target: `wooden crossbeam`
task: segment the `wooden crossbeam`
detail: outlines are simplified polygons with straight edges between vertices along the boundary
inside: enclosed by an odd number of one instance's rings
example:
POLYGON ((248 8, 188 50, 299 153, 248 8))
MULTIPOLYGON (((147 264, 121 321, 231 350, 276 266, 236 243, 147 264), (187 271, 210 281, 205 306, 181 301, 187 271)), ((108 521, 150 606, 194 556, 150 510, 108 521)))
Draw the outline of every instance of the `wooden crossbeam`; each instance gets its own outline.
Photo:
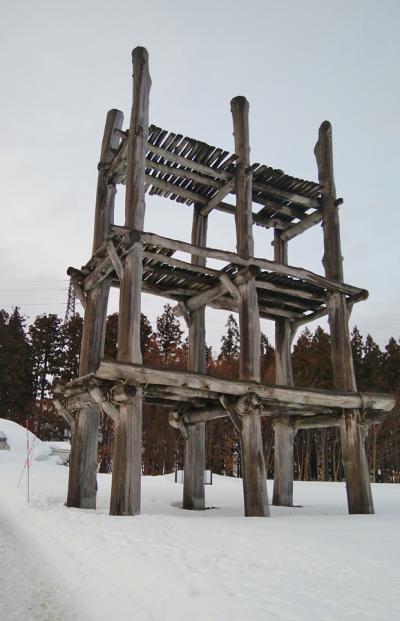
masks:
POLYGON ((313 300, 311 301, 316 302, 322 303, 326 302, 326 298, 324 296, 313 293, 296 288, 287 287, 279 285, 275 285, 274 283, 268 281, 258 280, 256 278, 256 286, 258 289, 271 291, 281 295, 285 295, 297 298, 313 300))
POLYGON ((285 230, 281 235, 282 241, 288 241, 299 235, 306 230, 319 223, 322 221, 322 211, 315 211, 304 218, 299 222, 288 227, 285 230))
POLYGON ((235 181, 233 177, 232 179, 228 180, 226 184, 220 188, 217 192, 205 206, 201 210, 201 215, 205 216, 209 214, 213 209, 217 207, 220 202, 230 193, 231 193, 234 187, 235 181))
MULTIPOLYGON (((253 265, 263 269, 281 274, 305 281, 328 290, 335 291, 339 291, 348 295, 359 294, 364 290, 345 283, 338 283, 316 274, 303 268, 296 267, 282 264, 266 259, 252 258, 246 259, 232 252, 217 249, 195 246, 189 243, 160 236, 152 233, 148 233, 137 231, 136 234, 141 238, 143 242, 156 245, 174 250, 224 261, 238 265, 246 266, 253 265)), ((125 233, 129 234, 129 229, 112 225, 111 230, 120 235, 125 233)))
POLYGON ((199 172, 214 178, 228 180, 231 175, 225 171, 210 167, 177 154, 171 152, 166 149, 148 143, 147 147, 150 152, 161 156, 167 160, 188 168, 199 172))
POLYGON ((312 207, 318 209, 320 205, 318 199, 309 198, 296 193, 285 190, 279 189, 269 184, 262 182, 258 181, 253 183, 253 189, 283 200, 307 207, 312 207))
POLYGON ((152 384, 162 386, 172 386, 178 389, 182 386, 202 392, 206 399, 209 392, 234 396, 241 396, 248 393, 255 393, 262 401, 282 403, 304 406, 304 408, 316 406, 329 408, 381 410, 387 412, 391 411, 395 404, 395 398, 391 395, 387 395, 371 393, 366 394, 360 393, 333 391, 277 386, 255 382, 235 381, 227 380, 203 374, 183 371, 152 369, 151 367, 103 359, 94 376, 99 379, 114 381, 122 380, 137 385, 152 384))
POLYGON ((192 191, 186 189, 174 184, 163 180, 157 177, 145 173, 145 182, 150 185, 152 185, 164 191, 164 192, 168 192, 179 197, 183 199, 188 200, 196 204, 202 205, 206 205, 208 203, 208 199, 201 195, 192 191))
POLYGON ((192 171, 184 168, 179 168, 170 166, 170 165, 146 158, 146 166, 154 169, 161 172, 191 180, 199 184, 214 188, 219 190, 221 187, 221 182, 220 182, 213 178, 203 176, 192 171))

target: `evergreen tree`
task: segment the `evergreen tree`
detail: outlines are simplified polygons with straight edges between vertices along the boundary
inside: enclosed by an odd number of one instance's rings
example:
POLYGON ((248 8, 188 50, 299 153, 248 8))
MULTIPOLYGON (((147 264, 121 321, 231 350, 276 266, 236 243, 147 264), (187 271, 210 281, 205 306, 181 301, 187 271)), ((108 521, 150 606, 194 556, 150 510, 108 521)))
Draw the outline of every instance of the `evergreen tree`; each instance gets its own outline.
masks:
POLYGON ((355 375, 356 379, 357 386, 360 388, 362 381, 363 355, 363 347, 364 349, 363 339, 356 325, 352 330, 351 337, 351 344, 355 375))
POLYGON ((385 353, 383 359, 384 383, 384 389, 390 392, 400 392, 400 345, 392 336, 385 348, 385 353))
POLYGON ((172 307, 168 304, 165 304, 163 314, 157 318, 156 323, 157 329, 156 336, 161 356, 166 360, 169 361, 174 358, 177 348, 182 345, 182 338, 183 332, 180 327, 180 323, 174 315, 172 307))
POLYGON ((358 389, 359 390, 371 392, 378 392, 382 390, 382 374, 383 354, 379 347, 370 334, 368 334, 363 349, 362 374, 362 379, 360 385, 357 385, 358 389))
POLYGON ((47 397, 51 396, 51 385, 52 379, 56 376, 60 376, 63 359, 64 336, 62 322, 60 318, 54 314, 44 314, 37 317, 29 329, 29 334, 31 347, 33 366, 35 395, 37 399, 43 400, 47 397))
POLYGON ((112 314, 107 317, 105 338, 104 353, 105 357, 116 359, 117 357, 117 349, 118 327, 118 312, 112 314))
POLYGON ((293 356, 292 354, 294 381, 295 385, 307 387, 311 385, 311 381, 309 367, 309 362, 311 357, 312 337, 310 330, 306 327, 301 334, 293 348, 293 356))
MULTIPOLYGON (((117 359, 118 320, 118 312, 115 312, 107 317, 105 341, 104 353, 106 357, 117 359)), ((142 355, 145 353, 149 346, 149 341, 153 333, 152 327, 146 315, 142 313, 141 314, 140 339, 142 355)))
POLYGON ((261 376, 263 380, 274 384, 275 378, 274 353, 274 349, 271 345, 267 336, 263 333, 261 333, 261 376))
POLYGON ((240 338, 238 325, 233 315, 229 314, 226 325, 227 331, 225 335, 221 339, 221 348, 219 356, 219 360, 224 360, 229 361, 238 359, 239 355, 240 345, 240 338))
POLYGON ((10 419, 23 425, 25 418, 32 415, 33 389, 31 352, 24 328, 25 324, 17 306, 9 316, 4 310, 0 310, 0 417, 10 419))
POLYGON ((77 378, 79 374, 80 351, 83 325, 83 318, 78 314, 73 314, 63 327, 63 348, 61 378, 67 381, 77 378))

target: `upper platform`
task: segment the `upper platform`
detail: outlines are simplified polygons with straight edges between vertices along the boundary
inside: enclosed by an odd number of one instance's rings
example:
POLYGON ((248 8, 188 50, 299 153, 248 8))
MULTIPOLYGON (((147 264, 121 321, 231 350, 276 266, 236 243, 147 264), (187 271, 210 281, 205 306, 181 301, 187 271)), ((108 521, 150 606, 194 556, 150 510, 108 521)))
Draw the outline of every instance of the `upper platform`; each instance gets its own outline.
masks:
MULTIPOLYGON (((147 145, 145 179, 147 192, 151 195, 162 196, 189 205, 195 204, 201 206, 204 215, 214 209, 234 214, 236 209, 234 205, 224 202, 224 198, 229 194, 234 192, 234 180, 236 156, 223 149, 211 146, 201 141, 150 125, 147 145)), ((252 176, 252 202, 261 207, 253 213, 253 223, 268 228, 277 228, 284 232, 282 239, 290 239, 323 219, 319 201, 320 195, 320 187, 318 183, 297 178, 287 175, 281 170, 263 164, 255 163, 247 170, 252 176)), ((121 137, 121 141, 108 167, 108 179, 114 183, 126 183, 127 149, 129 130, 118 132, 121 137)))

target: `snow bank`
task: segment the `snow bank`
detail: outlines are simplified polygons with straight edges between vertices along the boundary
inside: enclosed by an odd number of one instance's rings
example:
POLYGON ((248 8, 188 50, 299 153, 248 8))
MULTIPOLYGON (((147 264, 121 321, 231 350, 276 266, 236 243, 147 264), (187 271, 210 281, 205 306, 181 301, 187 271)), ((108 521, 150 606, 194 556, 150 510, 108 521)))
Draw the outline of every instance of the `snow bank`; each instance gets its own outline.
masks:
MULTIPOLYGON (((0 430, 3 431, 7 439, 7 443, 10 448, 10 451, 0 451, 0 459, 10 456, 17 457, 20 462, 22 452, 26 457, 26 450, 27 436, 25 428, 11 420, 0 418, 0 430)), ((44 443, 31 432, 29 432, 29 447, 33 446, 33 459, 39 461, 48 459, 51 454, 51 448, 44 443)))

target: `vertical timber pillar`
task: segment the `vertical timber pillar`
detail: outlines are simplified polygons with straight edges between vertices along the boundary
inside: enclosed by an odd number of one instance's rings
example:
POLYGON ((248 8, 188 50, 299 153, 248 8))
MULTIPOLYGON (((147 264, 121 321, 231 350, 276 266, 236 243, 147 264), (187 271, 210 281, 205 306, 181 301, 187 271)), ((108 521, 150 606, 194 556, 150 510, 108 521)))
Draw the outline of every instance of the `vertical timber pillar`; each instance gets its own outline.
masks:
MULTIPOLYGON (((236 199, 236 219, 237 253, 245 259, 254 256, 254 245, 252 227, 252 177, 249 171, 250 163, 249 130, 249 105, 245 97, 235 97, 231 102, 234 132, 235 152, 237 156, 235 181, 236 199)), ((241 416, 241 425, 240 436, 245 512, 245 516, 269 516, 265 463, 260 418, 250 406, 241 416)), ((255 281, 254 277, 239 286, 240 359, 239 374, 241 380, 260 381, 260 327, 258 303, 255 281)))
MULTIPOLYGON (((338 207, 337 203, 333 169, 332 130, 329 121, 324 121, 320 127, 318 141, 315 147, 315 154, 318 168, 319 182, 322 186, 321 199, 323 213, 324 251, 323 263, 326 277, 339 283, 343 282, 343 272, 338 207)), ((374 512, 369 473, 364 440, 364 431, 359 410, 344 413, 340 421, 340 432, 343 462, 346 480, 346 485, 349 514, 369 514, 374 512)), ((328 301, 329 321, 331 337, 331 353, 335 386, 336 390, 355 391, 356 387, 348 322, 349 318, 345 295, 338 292, 330 292, 328 301)))
MULTIPOLYGON (((290 421, 290 417, 284 417, 274 421, 274 475, 273 504, 279 506, 293 506, 293 491, 294 463, 293 446, 295 434, 294 428, 290 421)), ((292 331, 289 319, 282 318, 275 320, 275 354, 276 384, 293 386, 293 376, 291 356, 291 341, 292 331)), ((274 229, 274 260, 283 264, 288 265, 287 242, 280 239, 280 230, 274 229)))
MULTIPOLYGON (((110 515, 134 515, 140 513, 141 503, 142 426, 142 388, 137 386, 136 394, 128 396, 119 406, 119 414, 115 429, 113 459, 113 467, 110 511, 110 515)), ((125 212, 125 226, 139 231, 143 230, 145 210, 145 162, 147 147, 149 119, 149 95, 151 86, 147 49, 138 46, 132 51, 133 74, 133 98, 128 143, 125 212)), ((133 238, 132 250, 125 257, 120 292, 118 332, 118 360, 125 362, 142 364, 140 337, 142 268, 142 242, 133 238)))
MULTIPOLYGON (((96 485, 99 415, 98 405, 81 409, 73 432, 70 461, 67 506, 92 509, 96 507, 96 485)), ((98 249, 108 234, 114 215, 115 183, 109 183, 107 169, 120 139, 114 130, 122 128, 123 114, 117 110, 110 110, 107 115, 101 150, 96 198, 93 253, 98 249)), ((81 376, 94 372, 98 367, 103 354, 109 287, 109 282, 106 280, 87 292, 80 357, 79 375, 81 376)))
MULTIPOLYGON (((183 488, 183 509, 205 510, 205 502, 204 470, 205 466, 205 422, 187 425, 187 437, 185 445, 184 481, 183 488)), ((190 371, 205 373, 206 369, 206 361, 205 352, 206 348, 205 333, 205 306, 191 312, 189 328, 189 352, 188 367, 190 371)), ((199 246, 206 246, 208 216, 200 215, 200 208, 195 205, 193 214, 192 237, 192 244, 199 246)), ((192 255, 191 264, 205 266, 206 258, 192 255)))

